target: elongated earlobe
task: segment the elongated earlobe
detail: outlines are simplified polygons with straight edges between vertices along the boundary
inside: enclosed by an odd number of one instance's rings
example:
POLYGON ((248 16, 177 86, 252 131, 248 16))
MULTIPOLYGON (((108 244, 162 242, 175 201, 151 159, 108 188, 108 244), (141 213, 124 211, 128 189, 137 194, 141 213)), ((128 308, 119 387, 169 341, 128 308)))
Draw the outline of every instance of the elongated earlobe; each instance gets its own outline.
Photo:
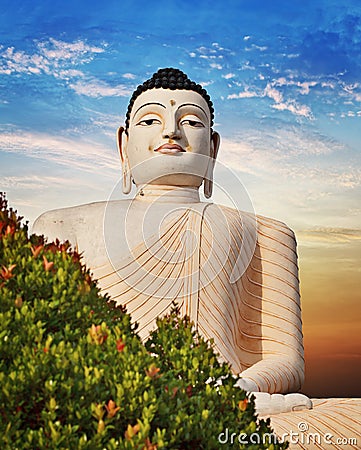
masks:
POLYGON ((125 146, 122 140, 124 131, 124 127, 119 127, 117 131, 117 142, 118 150, 120 155, 122 167, 122 190, 124 194, 129 194, 131 190, 132 186, 132 180, 130 168, 128 158, 125 150, 125 146))
POLYGON ((204 191, 204 195, 207 199, 211 198, 213 191, 213 173, 215 161, 215 159, 211 156, 209 160, 204 180, 203 187, 204 191))
POLYGON ((213 173, 210 173, 210 170, 213 172, 213 169, 212 169, 208 170, 207 168, 207 173, 205 178, 204 181, 204 187, 203 185, 204 191, 204 195, 207 199, 211 198, 213 191, 213 173))
POLYGON ((210 159, 207 168, 206 174, 204 180, 203 187, 204 191, 204 195, 207 199, 211 198, 213 191, 213 173, 220 142, 220 137, 218 133, 212 131, 211 144, 210 159))

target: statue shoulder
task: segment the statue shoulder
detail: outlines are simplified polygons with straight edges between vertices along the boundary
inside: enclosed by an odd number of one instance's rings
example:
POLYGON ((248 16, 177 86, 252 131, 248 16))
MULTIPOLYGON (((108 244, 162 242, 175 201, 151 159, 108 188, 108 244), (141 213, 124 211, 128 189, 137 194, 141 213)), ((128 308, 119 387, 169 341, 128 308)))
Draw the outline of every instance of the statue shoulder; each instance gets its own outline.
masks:
POLYGON ((77 241, 77 235, 83 231, 84 226, 93 215, 93 221, 96 221, 98 217, 103 217, 103 213, 105 206, 105 202, 98 202, 82 205, 52 210, 45 212, 36 219, 32 228, 32 232, 37 234, 44 235, 49 240, 53 240, 58 239, 62 241, 68 240, 75 245, 77 241))
POLYGON ((50 240, 58 239, 62 241, 69 240, 73 245, 77 244, 79 236, 87 235, 92 236, 102 232, 103 227, 104 215, 109 204, 117 203, 117 207, 121 209, 127 207, 128 200, 111 202, 103 201, 47 211, 38 217, 35 221, 32 228, 32 232, 38 234, 43 235, 50 240))
POLYGON ((269 242, 273 246, 283 246, 295 252, 297 244, 295 234, 289 226, 283 222, 275 219, 257 215, 257 226, 259 238, 260 241, 265 241, 269 242))
POLYGON ((296 246, 296 241, 294 232, 284 223, 278 220, 248 212, 239 210, 223 205, 210 204, 206 210, 206 216, 223 216, 231 228, 234 227, 250 230, 254 227, 256 229, 258 242, 266 242, 271 247, 280 245, 284 245, 295 250, 296 246))

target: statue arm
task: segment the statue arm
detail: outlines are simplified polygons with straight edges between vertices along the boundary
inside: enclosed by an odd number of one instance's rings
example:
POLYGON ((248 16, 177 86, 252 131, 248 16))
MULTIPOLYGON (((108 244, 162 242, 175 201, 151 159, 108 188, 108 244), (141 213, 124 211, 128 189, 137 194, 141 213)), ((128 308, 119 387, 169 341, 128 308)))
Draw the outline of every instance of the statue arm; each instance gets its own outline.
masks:
POLYGON ((258 337, 260 341, 259 350, 249 357, 248 366, 241 374, 245 383, 255 391, 274 393, 296 392, 300 389, 304 379, 304 357, 297 260, 296 241, 293 232, 285 225, 279 222, 260 217, 258 217, 258 244, 250 269, 246 272, 247 280, 246 292, 253 288, 253 295, 245 296, 243 300, 242 311, 243 316, 248 325, 248 334, 253 333, 252 338, 258 337))
POLYGON ((238 386, 248 391, 255 392, 283 393, 296 392, 300 389, 304 378, 303 364, 298 361, 291 361, 285 358, 284 359, 273 357, 258 362, 241 373, 242 379, 238 386))
POLYGON ((32 232, 39 235, 43 235, 47 238, 49 242, 54 241, 58 238, 61 242, 68 240, 73 246, 77 246, 76 231, 72 223, 71 215, 67 209, 57 210, 49 211, 44 213, 36 219, 32 227, 32 232))

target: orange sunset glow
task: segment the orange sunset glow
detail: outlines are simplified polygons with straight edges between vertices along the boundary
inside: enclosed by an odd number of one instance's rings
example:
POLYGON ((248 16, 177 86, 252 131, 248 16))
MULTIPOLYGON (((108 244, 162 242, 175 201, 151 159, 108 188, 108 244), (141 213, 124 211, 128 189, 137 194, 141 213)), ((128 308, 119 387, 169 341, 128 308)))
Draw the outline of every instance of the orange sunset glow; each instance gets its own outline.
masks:
POLYGON ((344 236, 341 232, 327 235, 311 236, 299 235, 299 257, 302 305, 306 371, 305 381, 302 391, 313 397, 341 397, 360 396, 361 392, 360 378, 361 368, 361 338, 360 334, 361 312, 360 300, 361 284, 361 236, 355 234, 344 236))

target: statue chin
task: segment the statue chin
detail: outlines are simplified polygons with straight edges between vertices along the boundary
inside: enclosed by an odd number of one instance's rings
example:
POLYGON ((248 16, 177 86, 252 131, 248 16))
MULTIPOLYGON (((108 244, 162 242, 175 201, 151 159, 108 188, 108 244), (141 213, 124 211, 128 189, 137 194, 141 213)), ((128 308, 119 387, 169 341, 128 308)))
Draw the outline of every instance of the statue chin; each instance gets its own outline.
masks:
POLYGON ((148 159, 137 164, 133 164, 130 160, 132 178, 137 186, 152 184, 156 184, 172 186, 180 186, 199 187, 205 177, 208 163, 210 159, 202 155, 182 154, 174 155, 158 155, 158 157, 148 159))
POLYGON ((160 186, 164 187, 168 186, 171 190, 172 187, 188 187, 198 189, 202 183, 203 179, 201 177, 184 175, 180 173, 173 173, 175 174, 161 176, 155 179, 151 179, 143 177, 141 178, 134 178, 134 181, 138 189, 146 185, 153 186, 160 186))

